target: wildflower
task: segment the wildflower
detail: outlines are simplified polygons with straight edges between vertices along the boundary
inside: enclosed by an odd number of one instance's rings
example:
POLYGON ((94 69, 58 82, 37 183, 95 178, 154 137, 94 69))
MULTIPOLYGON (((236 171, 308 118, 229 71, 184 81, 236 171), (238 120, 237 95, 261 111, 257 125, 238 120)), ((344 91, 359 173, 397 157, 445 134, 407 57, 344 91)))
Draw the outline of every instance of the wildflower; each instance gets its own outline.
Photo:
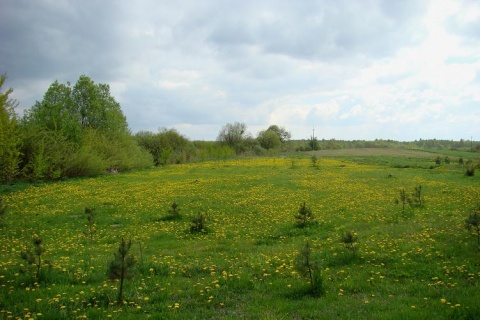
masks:
POLYGON ((440 300, 442 304, 445 304, 447 302, 445 298, 441 298, 440 300))

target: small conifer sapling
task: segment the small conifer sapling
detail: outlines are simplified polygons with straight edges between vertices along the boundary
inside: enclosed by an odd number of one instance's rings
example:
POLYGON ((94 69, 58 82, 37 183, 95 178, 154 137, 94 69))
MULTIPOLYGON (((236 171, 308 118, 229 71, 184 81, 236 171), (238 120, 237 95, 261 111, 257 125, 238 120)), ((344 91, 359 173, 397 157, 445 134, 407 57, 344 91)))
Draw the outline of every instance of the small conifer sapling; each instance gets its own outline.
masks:
POLYGON ((312 222, 314 218, 312 211, 309 207, 308 208, 305 202, 300 206, 298 213, 295 216, 296 221, 297 225, 298 226, 302 228, 306 227, 308 223, 312 222))
POLYGON ((118 291, 117 304, 123 304, 123 296, 124 280, 133 277, 134 273, 134 268, 136 261, 134 257, 128 253, 132 245, 132 241, 130 240, 127 242, 122 236, 117 252, 114 253, 114 259, 109 262, 107 272, 107 277, 111 280, 120 280, 118 291))
POLYGON ((295 268, 300 274, 308 279, 310 286, 310 291, 311 295, 316 296, 321 296, 324 292, 323 279, 321 274, 319 265, 318 261, 314 261, 312 257, 312 250, 308 239, 298 254, 295 261, 295 268))
POLYGON ((474 212, 469 214, 469 216, 465 221, 465 226, 467 230, 471 231, 472 229, 476 232, 477 236, 477 244, 480 245, 480 205, 474 212))
POLYGON ((27 262, 27 263, 36 267, 35 280, 38 281, 39 279, 42 266, 42 254, 46 251, 42 244, 44 240, 39 236, 35 234, 32 238, 33 247, 33 251, 27 248, 26 250, 21 250, 21 258, 27 262))

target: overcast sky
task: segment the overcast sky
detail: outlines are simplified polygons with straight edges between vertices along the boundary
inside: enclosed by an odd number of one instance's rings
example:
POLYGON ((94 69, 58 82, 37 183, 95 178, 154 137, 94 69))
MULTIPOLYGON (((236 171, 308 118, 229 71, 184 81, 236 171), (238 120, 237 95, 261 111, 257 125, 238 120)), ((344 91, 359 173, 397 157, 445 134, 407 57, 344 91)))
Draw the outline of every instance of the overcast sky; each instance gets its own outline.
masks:
POLYGON ((316 1, 206 0, 199 1, 109 0, 0 0, 0 73, 7 73, 7 86, 14 89, 13 97, 19 102, 19 114, 39 100, 54 81, 75 83, 80 75, 85 74, 95 82, 110 84, 112 94, 120 104, 133 133, 143 130, 156 131, 160 127, 174 128, 191 140, 213 140, 226 123, 243 122, 254 136, 272 124, 283 126, 292 133, 293 139, 305 139, 311 135, 313 126, 318 139, 376 139, 414 140, 422 138, 480 140, 480 1, 420 0, 320 0, 316 1))

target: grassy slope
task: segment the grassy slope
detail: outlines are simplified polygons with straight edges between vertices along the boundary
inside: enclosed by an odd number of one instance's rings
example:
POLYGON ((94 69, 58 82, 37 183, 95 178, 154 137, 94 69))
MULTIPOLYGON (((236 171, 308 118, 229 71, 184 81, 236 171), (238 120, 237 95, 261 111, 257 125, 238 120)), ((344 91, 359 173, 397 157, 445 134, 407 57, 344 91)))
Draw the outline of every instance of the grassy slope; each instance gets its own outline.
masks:
POLYGON ((479 316, 480 254, 473 236, 464 230, 463 221, 479 199, 479 175, 467 178, 462 173, 463 168, 455 162, 430 169, 436 155, 377 154, 348 154, 319 157, 318 168, 312 167, 309 159, 248 159, 174 166, 139 172, 33 186, 6 194, 9 211, 3 222, 0 238, 0 316, 44 318, 141 318, 149 314, 152 318, 287 319, 347 318, 351 319, 474 318, 479 316), (132 252, 138 260, 137 276, 126 283, 126 306, 115 306, 116 284, 106 280, 105 271, 122 235, 133 240, 132 252), (326 290, 324 298, 313 298, 303 294, 308 283, 294 271, 293 261, 306 238, 311 241, 317 259, 321 261, 326 290), (51 260, 51 267, 44 267, 40 283, 34 283, 31 269, 18 257, 35 233, 42 235, 46 246, 45 259, 51 260), (400 214, 401 207, 393 202, 400 188, 410 191, 422 184, 426 206, 400 214), (293 218, 303 200, 313 209, 318 224, 305 229, 295 228, 293 218), (86 223, 83 211, 86 206, 95 206, 99 213, 93 242, 83 235, 86 223), (206 213, 209 233, 204 235, 189 235, 189 219, 200 212, 206 213), (347 230, 358 232, 358 255, 354 258, 340 245, 340 235, 347 230), (179 202, 183 221, 159 221, 173 201, 179 202))

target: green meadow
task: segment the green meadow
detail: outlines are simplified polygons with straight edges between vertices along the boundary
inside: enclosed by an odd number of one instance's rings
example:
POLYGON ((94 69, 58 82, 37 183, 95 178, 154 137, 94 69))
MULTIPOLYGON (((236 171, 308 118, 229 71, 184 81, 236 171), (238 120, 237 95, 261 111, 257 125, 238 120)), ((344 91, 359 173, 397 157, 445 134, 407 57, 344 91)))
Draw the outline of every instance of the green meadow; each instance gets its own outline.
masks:
POLYGON ((0 319, 214 319, 478 319, 480 315, 480 252, 475 231, 466 231, 465 220, 480 204, 480 174, 468 177, 458 157, 478 163, 478 154, 451 152, 444 154, 406 150, 369 153, 359 151, 288 155, 283 157, 236 159, 165 166, 147 170, 46 183, 2 185, 2 197, 7 209, 0 222, 0 319), (117 304, 119 281, 107 278, 107 270, 122 237, 133 242, 129 252, 137 262, 124 284, 124 303, 117 304), (319 267, 325 292, 319 297, 308 293, 309 280, 295 268, 295 260, 307 240, 311 246, 311 257, 319 267), (34 251, 33 238, 42 238, 41 266, 32 265, 20 256, 28 249, 34 251), (411 195, 421 185, 422 206, 406 204, 404 211, 399 201, 400 189, 411 195), (314 220, 303 228, 296 225, 295 216, 304 202, 312 211, 314 220), (205 218, 204 232, 190 233, 191 220, 202 213, 205 218), (345 232, 351 232, 358 237, 353 251, 340 240, 345 232), (178 204, 180 219, 168 219, 168 212, 173 202, 178 204), (85 211, 86 207, 95 209, 96 215, 90 230, 85 211), (435 164, 439 155, 443 161, 448 155, 450 163, 435 164), (312 155, 317 158, 313 166, 312 155))

